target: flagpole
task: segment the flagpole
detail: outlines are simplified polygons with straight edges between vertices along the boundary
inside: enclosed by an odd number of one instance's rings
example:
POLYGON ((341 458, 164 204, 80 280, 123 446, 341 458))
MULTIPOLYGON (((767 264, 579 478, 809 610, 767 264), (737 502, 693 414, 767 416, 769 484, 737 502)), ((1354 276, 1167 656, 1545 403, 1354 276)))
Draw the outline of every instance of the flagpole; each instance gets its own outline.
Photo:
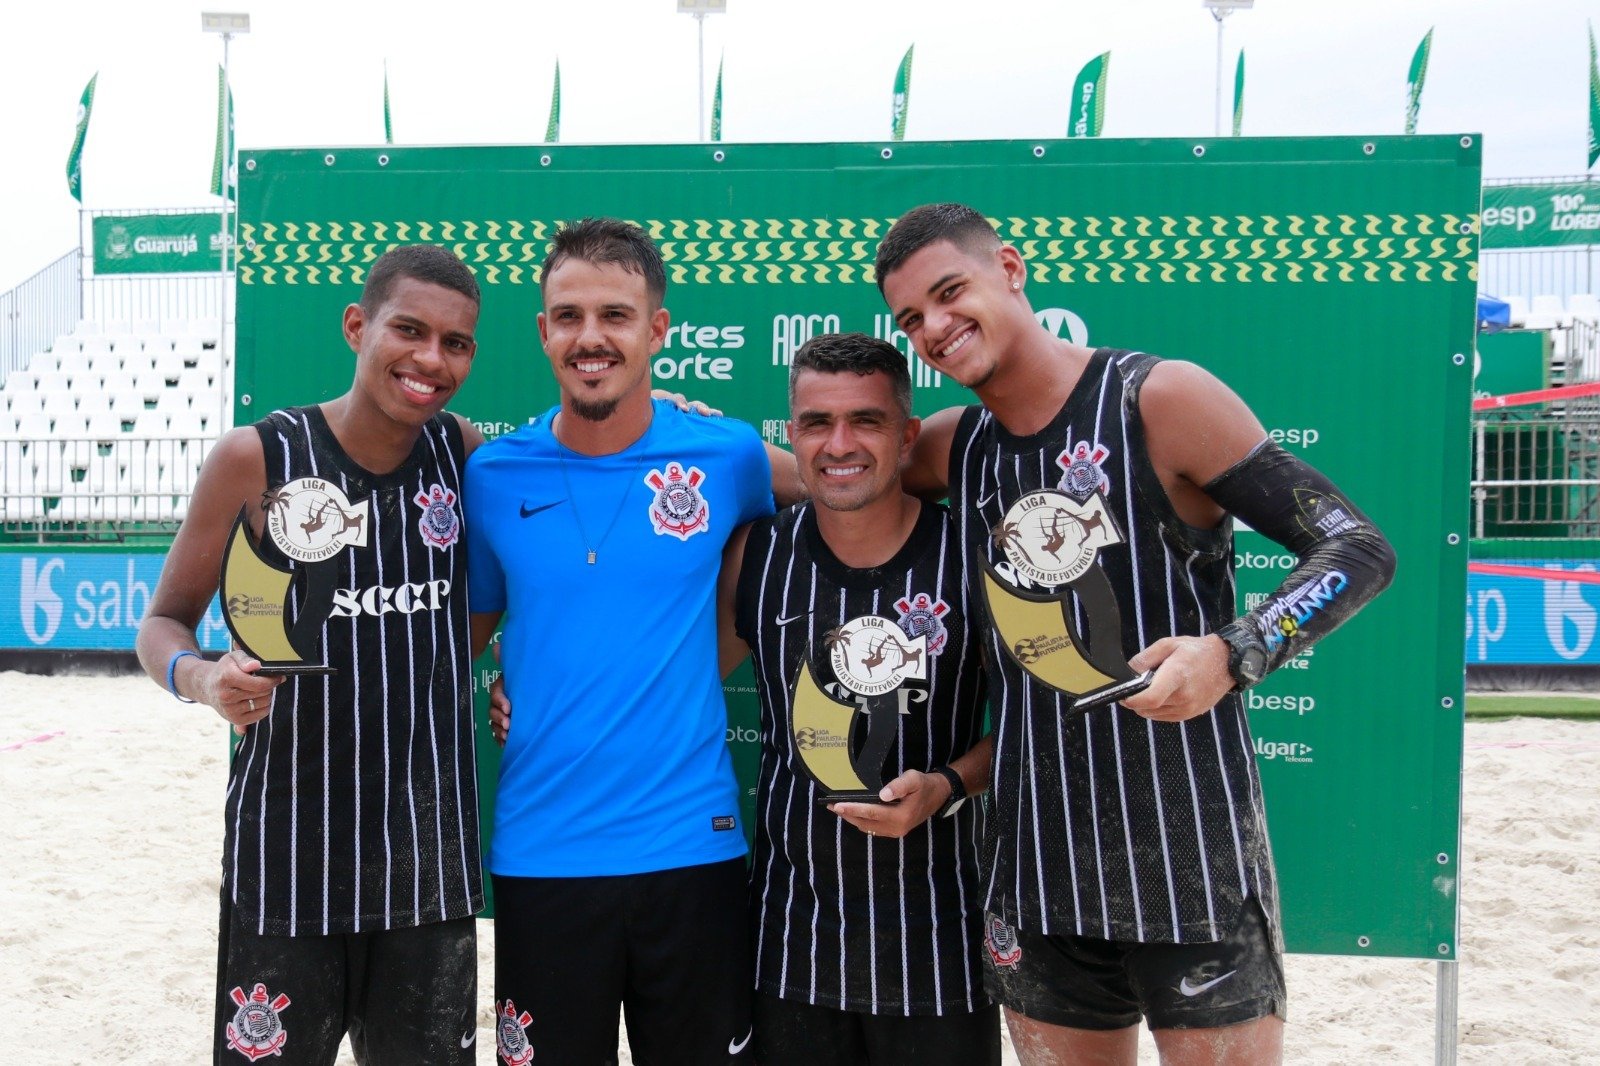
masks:
MULTIPOLYGON (((231 153, 231 82, 229 74, 229 45, 235 32, 249 33, 249 17, 247 13, 202 13, 202 30, 221 34, 223 49, 221 100, 219 104, 221 129, 220 134, 221 152, 219 189, 222 200, 219 237, 221 244, 218 351, 224 377, 228 374, 231 366, 228 322, 229 286, 230 206, 229 193, 231 153)), ((218 389, 217 428, 227 421, 227 412, 223 411, 225 389, 218 389)))

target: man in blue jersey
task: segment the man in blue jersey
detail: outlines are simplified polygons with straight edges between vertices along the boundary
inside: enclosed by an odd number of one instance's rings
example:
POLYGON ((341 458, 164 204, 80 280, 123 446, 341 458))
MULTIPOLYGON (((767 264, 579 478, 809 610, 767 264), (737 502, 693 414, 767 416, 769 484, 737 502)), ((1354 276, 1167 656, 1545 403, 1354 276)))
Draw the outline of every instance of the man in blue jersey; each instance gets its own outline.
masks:
POLYGON ((501 653, 509 699, 519 710, 504 751, 489 858, 497 908, 495 998, 500 1057, 506 1064, 614 1062, 619 1005, 624 1011, 636 1061, 709 1063, 734 1058, 747 1047, 750 1033, 744 844, 717 665, 715 591, 723 545, 738 526, 773 512, 773 466, 759 437, 743 422, 695 417, 650 396, 650 360, 663 346, 670 323, 660 254, 641 229, 615 220, 589 218, 558 232, 544 266, 539 333, 560 390, 560 403, 533 424, 485 445, 468 465, 466 498, 474 645, 483 648, 504 614, 501 653))

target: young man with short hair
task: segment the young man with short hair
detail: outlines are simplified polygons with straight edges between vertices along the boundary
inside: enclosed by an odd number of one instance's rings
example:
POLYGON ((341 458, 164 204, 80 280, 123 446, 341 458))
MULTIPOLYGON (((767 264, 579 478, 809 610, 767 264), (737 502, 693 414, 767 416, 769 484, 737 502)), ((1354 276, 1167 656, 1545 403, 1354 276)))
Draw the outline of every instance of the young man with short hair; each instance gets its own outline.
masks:
POLYGON ((360 301, 343 311, 343 337, 356 356, 354 379, 345 395, 323 404, 283 409, 223 435, 206 461, 137 639, 144 669, 177 698, 210 705, 242 736, 228 769, 214 1060, 331 1064, 347 1031, 360 1062, 425 1066, 474 1062, 476 1027, 476 913, 482 906, 461 495, 465 457, 483 438, 470 423, 443 410, 472 369, 480 296, 473 274, 451 252, 435 245, 389 250, 370 267, 360 301), (315 569, 332 602, 314 604, 309 580, 290 596, 288 612, 327 611, 311 628, 317 653, 334 673, 274 677, 241 648, 210 661, 199 652, 194 631, 216 591, 231 526, 242 509, 264 560, 282 570, 315 569))
POLYGON ((561 393, 557 408, 479 450, 466 470, 474 642, 481 648, 505 613, 501 645, 506 691, 518 714, 506 740, 488 860, 496 897, 496 1010, 502 1062, 614 1062, 620 1005, 626 1015, 629 1044, 638 1061, 717 1063, 743 1054, 750 1038, 744 854, 716 653, 715 590, 722 549, 735 528, 773 510, 772 466, 761 440, 745 423, 694 416, 650 396, 650 364, 670 329, 660 253, 639 227, 611 219, 586 219, 559 230, 544 265, 539 334, 561 393))
POLYGON ((1330 631, 1388 585, 1395 559, 1383 535, 1322 475, 1269 440, 1259 421, 1230 389, 1196 365, 1118 349, 1089 349, 1056 339, 1037 323, 1026 295, 1027 265, 979 214, 960 204, 929 204, 906 213, 885 236, 876 256, 878 284, 898 323, 927 365, 976 392, 983 404, 927 418, 905 478, 916 492, 947 490, 961 526, 970 597, 991 602, 987 655, 997 717, 987 906, 987 974, 1024 1062, 1134 1062, 1139 1018, 1147 1019, 1166 1063, 1266 1063, 1280 1060, 1285 1006, 1277 893, 1257 770, 1240 692, 1330 631), (1235 619, 1230 514, 1298 554, 1298 567, 1264 605, 1235 619), (1029 605, 1061 611, 1048 640, 1000 638, 1006 619, 1025 617, 1029 605), (1127 671, 1155 671, 1147 690, 1096 706, 1091 697, 1127 671))

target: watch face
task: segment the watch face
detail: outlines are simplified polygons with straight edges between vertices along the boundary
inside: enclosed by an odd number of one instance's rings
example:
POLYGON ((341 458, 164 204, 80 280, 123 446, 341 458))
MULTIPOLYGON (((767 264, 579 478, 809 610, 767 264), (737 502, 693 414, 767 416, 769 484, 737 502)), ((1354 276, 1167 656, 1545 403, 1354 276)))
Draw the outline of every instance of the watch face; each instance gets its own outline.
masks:
POLYGON ((1252 683, 1259 681, 1263 675, 1266 663, 1266 654, 1263 649, 1251 647, 1242 652, 1239 658, 1238 671, 1242 679, 1252 683))

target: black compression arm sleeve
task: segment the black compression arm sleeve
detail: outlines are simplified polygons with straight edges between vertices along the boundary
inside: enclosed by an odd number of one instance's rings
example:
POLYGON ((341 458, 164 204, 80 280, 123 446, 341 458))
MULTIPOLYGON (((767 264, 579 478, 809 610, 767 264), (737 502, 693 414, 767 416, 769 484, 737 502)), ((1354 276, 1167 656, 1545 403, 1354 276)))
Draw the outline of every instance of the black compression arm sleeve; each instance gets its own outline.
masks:
POLYGON ((1324 475, 1268 439, 1203 489, 1220 506, 1299 557, 1299 564, 1265 602, 1230 624, 1233 639, 1258 642, 1267 652, 1267 673, 1332 631, 1390 584, 1395 568, 1395 553, 1384 535, 1324 475))

